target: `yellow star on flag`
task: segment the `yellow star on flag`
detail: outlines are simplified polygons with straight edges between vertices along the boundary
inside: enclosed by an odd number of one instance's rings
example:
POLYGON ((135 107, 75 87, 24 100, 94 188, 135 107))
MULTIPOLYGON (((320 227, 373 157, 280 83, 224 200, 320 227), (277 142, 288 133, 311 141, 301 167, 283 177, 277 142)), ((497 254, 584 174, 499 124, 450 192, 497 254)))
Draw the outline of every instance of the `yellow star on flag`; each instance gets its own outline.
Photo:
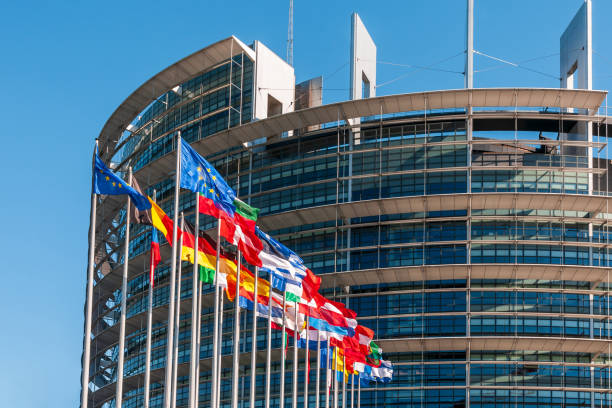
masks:
POLYGON ((122 188, 122 184, 120 182, 118 185, 119 188, 122 188))
POLYGON ((112 185, 115 186, 116 186, 116 182, 112 182, 112 185))
POLYGON ((109 181, 111 179, 109 178, 111 177, 107 176, 105 177, 106 181, 109 181))

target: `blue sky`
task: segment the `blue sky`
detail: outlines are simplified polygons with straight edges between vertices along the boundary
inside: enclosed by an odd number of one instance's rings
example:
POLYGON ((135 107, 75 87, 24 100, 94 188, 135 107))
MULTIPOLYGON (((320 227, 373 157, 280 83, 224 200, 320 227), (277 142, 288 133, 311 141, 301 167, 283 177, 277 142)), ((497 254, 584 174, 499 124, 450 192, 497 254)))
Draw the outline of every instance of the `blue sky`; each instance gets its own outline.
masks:
MULTIPOLYGON (((2 285, 0 301, 4 316, 0 339, 0 405, 8 407, 71 407, 78 406, 90 188, 90 160, 93 141, 112 112, 140 84, 170 64, 211 43, 233 34, 249 44, 257 38, 284 57, 286 48, 288 1, 209 1, 167 2, 141 0, 94 2, 3 2, 0 8, 0 119, 0 134, 4 143, 0 152, 3 195, 1 202, 5 233, 0 238, 2 285)), ((295 1, 294 62, 298 82, 323 74, 325 103, 346 99, 348 92, 349 23, 351 11, 358 11, 378 46, 378 84, 393 81, 377 89, 378 95, 416 91, 463 87, 463 77, 456 73, 407 69, 404 65, 429 65, 453 56, 436 68, 462 72, 465 31, 465 2, 461 0, 395 1, 295 1)), ((505 66, 477 55, 476 70, 491 69, 475 74, 476 87, 509 86, 558 87, 559 36, 583 1, 579 0, 522 0, 504 1, 476 0, 475 48, 484 53, 515 62, 537 59, 525 65, 550 76, 505 66)), ((612 1, 593 0, 594 88, 607 90, 612 84, 612 28, 609 24, 612 1)))

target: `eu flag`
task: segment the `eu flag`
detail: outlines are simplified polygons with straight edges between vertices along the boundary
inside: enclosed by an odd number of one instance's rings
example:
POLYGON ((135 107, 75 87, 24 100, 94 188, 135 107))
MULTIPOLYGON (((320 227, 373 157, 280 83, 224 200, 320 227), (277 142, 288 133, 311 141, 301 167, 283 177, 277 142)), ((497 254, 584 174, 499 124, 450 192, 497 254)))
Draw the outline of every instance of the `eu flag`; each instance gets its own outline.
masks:
POLYGON ((124 180, 112 172, 96 154, 95 158, 94 179, 94 191, 96 194, 115 195, 122 195, 126 194, 130 196, 134 205, 141 211, 143 211, 151 208, 151 205, 148 199, 126 183, 124 180))
POLYGON ((183 139, 181 139, 181 168, 180 187, 199 193, 211 200, 218 209, 223 211, 233 218, 235 210, 234 201, 236 197, 234 190, 230 187, 211 164, 199 154, 183 139))

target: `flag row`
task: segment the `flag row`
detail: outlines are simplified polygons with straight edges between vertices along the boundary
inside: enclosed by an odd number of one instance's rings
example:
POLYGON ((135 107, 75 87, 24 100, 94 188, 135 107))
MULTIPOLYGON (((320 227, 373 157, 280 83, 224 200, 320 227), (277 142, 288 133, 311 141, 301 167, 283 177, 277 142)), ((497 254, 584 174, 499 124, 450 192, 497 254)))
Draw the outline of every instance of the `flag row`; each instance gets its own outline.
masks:
POLYGON ((152 198, 143 194, 135 180, 130 185, 109 169, 96 154, 94 176, 94 191, 98 194, 116 195, 127 194, 132 200, 135 222, 152 225, 150 268, 150 283, 154 285, 154 271, 160 260, 158 230, 170 245, 174 242, 173 231, 177 231, 176 241, 180 250, 180 259, 192 263, 196 262, 200 281, 222 287, 229 301, 238 301, 240 308, 255 311, 256 315, 264 318, 271 317, 274 329, 281 329, 284 322, 286 332, 294 338, 299 347, 310 349, 321 348, 322 360, 338 373, 341 380, 347 381, 350 374, 357 374, 364 385, 372 381, 390 381, 394 372, 391 363, 382 359, 382 351, 374 342, 374 331, 357 323, 357 314, 342 303, 330 300, 319 293, 321 278, 312 272, 298 255, 263 231, 257 225, 259 210, 238 199, 234 191, 213 166, 186 142, 180 138, 180 187, 196 193, 200 213, 217 218, 219 223, 219 236, 215 240, 186 221, 182 229, 175 226, 173 221, 152 198), (240 256, 251 266, 267 274, 268 279, 257 277, 244 263, 238 261, 240 256), (222 238, 238 249, 236 254, 217 243, 222 238), (328 347, 332 351, 327 355, 328 347))

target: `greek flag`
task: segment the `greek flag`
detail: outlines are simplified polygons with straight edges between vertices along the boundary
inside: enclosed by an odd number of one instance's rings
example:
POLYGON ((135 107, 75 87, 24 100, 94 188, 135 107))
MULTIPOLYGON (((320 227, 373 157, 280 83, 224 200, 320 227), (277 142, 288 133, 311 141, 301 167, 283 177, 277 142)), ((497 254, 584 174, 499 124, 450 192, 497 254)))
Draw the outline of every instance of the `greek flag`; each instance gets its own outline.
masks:
POLYGON ((298 302, 302 295, 302 281, 307 273, 307 269, 304 265, 302 259, 289 249, 258 228, 256 227, 256 234, 261 240, 263 248, 259 255, 262 265, 259 269, 270 274, 270 282, 273 287, 281 291, 287 291, 287 300, 293 302, 298 302))

